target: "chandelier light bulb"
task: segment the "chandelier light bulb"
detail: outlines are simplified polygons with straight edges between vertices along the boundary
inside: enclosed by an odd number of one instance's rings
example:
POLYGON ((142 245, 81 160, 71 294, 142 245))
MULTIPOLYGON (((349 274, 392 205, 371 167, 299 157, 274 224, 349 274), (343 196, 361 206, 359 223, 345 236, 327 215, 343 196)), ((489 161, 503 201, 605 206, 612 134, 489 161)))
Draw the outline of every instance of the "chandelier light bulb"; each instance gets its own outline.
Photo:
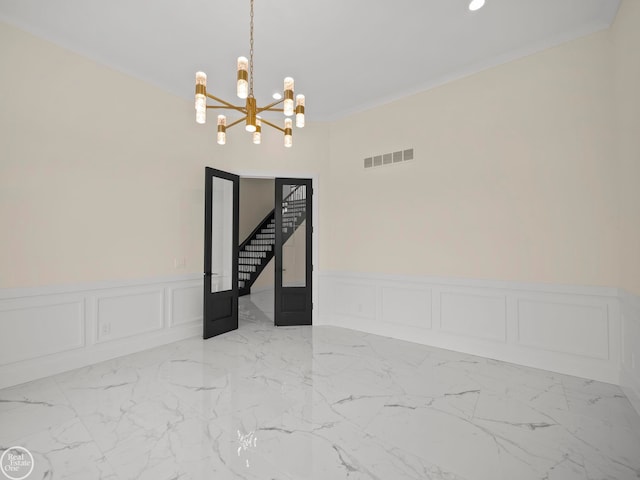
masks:
POLYGON ((256 144, 261 144, 261 122, 260 118, 256 118, 256 130, 253 134, 253 143, 256 144))
POLYGON ((245 127, 246 131, 252 133, 256 131, 256 124, 257 116, 256 118, 257 110, 257 106, 256 101, 254 97, 248 97, 246 100, 246 112, 247 114, 246 119, 246 123, 245 127))
POLYGON ((476 11, 483 7, 485 4, 485 0, 471 0, 468 7, 470 11, 476 11))
POLYGON ((223 146, 226 142, 226 116, 224 115, 219 115, 218 117, 217 126, 218 124, 217 143, 223 146))
POLYGON ((290 77, 286 77, 284 80, 284 115, 288 116, 292 116, 294 113, 294 79, 290 77))
POLYGON ((204 72, 197 72, 196 75, 195 100, 196 120, 197 124, 206 124, 206 83, 207 77, 204 72))
POLYGON ((295 110, 296 118, 296 127, 301 128, 305 127, 305 96, 301 94, 296 96, 296 106, 295 110))
POLYGON ((248 81, 249 77, 248 72, 248 59, 242 56, 237 58, 237 96, 242 99, 246 99, 248 96, 248 81))
POLYGON ((196 123, 201 124, 205 124, 206 122, 206 106, 205 106, 201 108, 196 108, 196 123))
POLYGON ((292 119, 290 118, 285 118, 284 125, 284 146, 288 148, 292 147, 293 142, 292 141, 292 119))

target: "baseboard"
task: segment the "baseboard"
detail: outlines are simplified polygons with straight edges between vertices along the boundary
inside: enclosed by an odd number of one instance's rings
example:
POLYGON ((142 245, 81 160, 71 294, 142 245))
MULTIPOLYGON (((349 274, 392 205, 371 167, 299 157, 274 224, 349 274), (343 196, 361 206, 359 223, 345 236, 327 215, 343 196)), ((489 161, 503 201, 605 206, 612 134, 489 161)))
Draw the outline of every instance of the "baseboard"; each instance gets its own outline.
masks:
POLYGON ((320 273, 320 312, 318 324, 334 325, 547 370, 612 383, 619 384, 621 372, 620 303, 618 290, 607 288, 489 281, 337 272, 320 273))
POLYGON ((640 296, 635 295, 622 290, 620 294, 621 302, 622 334, 622 369, 621 384, 628 398, 638 413, 640 415, 640 296))
POLYGON ((96 283, 79 285, 0 290, 0 388, 18 384, 195 336, 202 332, 202 278, 199 274, 186 276, 96 283))

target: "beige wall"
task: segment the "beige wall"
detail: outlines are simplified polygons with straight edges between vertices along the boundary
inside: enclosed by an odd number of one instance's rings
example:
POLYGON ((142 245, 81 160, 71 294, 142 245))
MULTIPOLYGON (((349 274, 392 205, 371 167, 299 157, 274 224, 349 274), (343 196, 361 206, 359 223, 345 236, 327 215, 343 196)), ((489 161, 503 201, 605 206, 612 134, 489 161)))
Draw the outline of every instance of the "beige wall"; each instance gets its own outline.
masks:
POLYGON ((377 272, 609 286, 617 284, 619 260, 617 250, 618 181, 613 134, 612 75, 609 35, 606 31, 477 74, 449 84, 345 119, 331 126, 330 211, 332 230, 328 260, 329 269, 362 272, 377 272), (406 164, 363 170, 363 157, 414 147, 416 159, 406 164))
POLYGON ((624 0, 620 9, 612 31, 615 60, 616 102, 618 145, 618 151, 620 166, 620 237, 621 281, 620 286, 636 294, 640 294, 640 87, 640 2, 636 0, 624 0))
POLYGON ((264 131, 264 145, 255 147, 241 129, 230 129, 226 147, 215 145, 215 125, 195 125, 193 103, 167 94, 156 88, 32 36, 0 22, 0 57, 3 63, 0 78, 0 226, 0 288, 69 284, 202 272, 204 166, 236 171, 321 174, 327 163, 327 126, 310 124, 304 130, 294 132, 296 148, 284 150, 279 132, 264 131), (186 267, 174 268, 175 259, 186 258, 186 267))
POLYGON ((244 241, 248 235, 252 233, 260 221, 262 221, 267 214, 273 210, 275 199, 275 179, 250 178, 240 178, 240 200, 239 223, 239 234, 240 242, 244 241))
POLYGON ((254 147, 241 129, 229 130, 227 146, 216 146, 214 125, 195 125, 192 103, 0 23, 0 57, 4 62, 0 80, 0 226, 0 288, 74 283, 202 272, 203 173, 205 165, 240 173, 301 176, 318 175, 320 269, 430 275, 623 287, 640 293, 640 222, 638 116, 639 40, 640 2, 625 0, 614 28, 330 124, 312 124, 295 134, 295 148, 284 150, 279 132, 265 131, 263 145, 254 147), (417 159, 402 165, 363 170, 363 157, 414 147, 417 159), (186 258, 186 267, 174 269, 175 258, 186 258))

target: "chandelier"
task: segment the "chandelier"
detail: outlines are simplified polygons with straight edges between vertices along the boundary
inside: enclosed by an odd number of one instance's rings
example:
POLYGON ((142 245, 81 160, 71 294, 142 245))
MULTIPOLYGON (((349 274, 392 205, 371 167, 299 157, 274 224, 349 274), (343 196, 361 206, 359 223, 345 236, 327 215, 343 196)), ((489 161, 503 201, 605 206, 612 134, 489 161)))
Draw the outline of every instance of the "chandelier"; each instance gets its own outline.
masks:
POLYGON ((294 80, 290 77, 284 78, 284 90, 283 95, 273 95, 278 100, 263 107, 258 107, 254 94, 253 84, 254 24, 254 0, 250 0, 250 52, 249 59, 242 56, 237 59, 237 96, 245 101, 245 105, 235 105, 208 93, 206 87, 207 77, 204 72, 196 72, 195 99, 196 120, 197 124, 206 124, 207 109, 224 109, 239 112, 244 116, 228 124, 226 115, 217 115, 217 143, 222 145, 226 144, 226 130, 234 126, 244 122, 246 131, 252 133, 254 144, 261 144, 261 133, 263 123, 284 133, 284 147, 291 147, 293 143, 292 134, 292 117, 295 113, 296 127, 301 128, 305 125, 305 95, 295 95, 295 109, 294 105, 294 80), (264 112, 284 112, 284 129, 268 121, 259 115, 264 112), (218 103, 215 105, 207 105, 207 98, 218 103), (282 103, 282 108, 275 108, 282 103))

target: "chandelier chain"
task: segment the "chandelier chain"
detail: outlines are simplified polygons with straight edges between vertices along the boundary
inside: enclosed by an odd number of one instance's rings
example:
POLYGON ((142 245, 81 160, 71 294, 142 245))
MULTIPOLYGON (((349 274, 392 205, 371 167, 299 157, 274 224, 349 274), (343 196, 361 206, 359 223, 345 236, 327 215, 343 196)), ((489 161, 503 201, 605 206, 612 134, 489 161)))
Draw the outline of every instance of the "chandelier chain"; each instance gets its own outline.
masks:
POLYGON ((249 96, 252 97, 254 96, 253 81, 253 67, 254 45, 254 0, 250 0, 250 52, 249 75, 249 96))

